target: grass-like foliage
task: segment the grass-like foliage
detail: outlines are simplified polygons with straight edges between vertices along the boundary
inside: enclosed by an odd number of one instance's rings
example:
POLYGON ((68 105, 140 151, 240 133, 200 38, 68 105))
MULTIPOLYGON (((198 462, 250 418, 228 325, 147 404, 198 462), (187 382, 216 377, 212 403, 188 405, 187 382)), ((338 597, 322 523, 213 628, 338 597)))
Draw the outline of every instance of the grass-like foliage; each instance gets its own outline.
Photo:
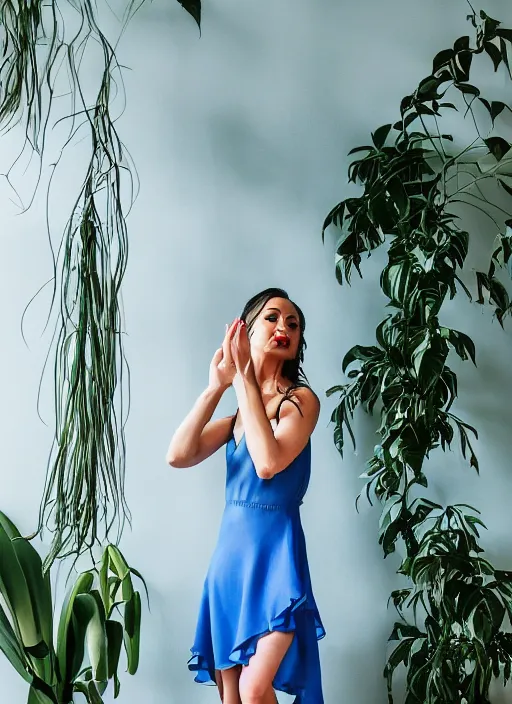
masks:
MULTIPOLYGON (((44 562, 47 570, 55 559, 70 555, 76 557, 102 540, 119 539, 129 514, 124 494, 125 452, 124 428, 129 406, 129 371, 124 354, 120 291, 127 264, 128 244, 126 217, 136 194, 136 170, 116 130, 112 104, 123 90, 121 69, 116 57, 116 48, 101 29, 95 0, 0 0, 0 126, 5 134, 18 125, 25 131, 24 148, 39 156, 39 183, 47 137, 57 99, 67 98, 71 109, 56 122, 65 121, 70 128, 61 150, 82 135, 89 139, 90 155, 83 182, 76 196, 58 250, 54 255, 52 310, 58 314, 53 338, 56 432, 49 459, 37 533, 47 527, 53 534, 51 549, 44 562), (83 87, 82 65, 90 47, 100 51, 104 67, 98 72, 96 94, 89 100, 83 87)), ((127 1, 124 17, 120 23, 118 42, 128 22, 144 2, 127 1)), ((200 26, 201 5, 199 0, 178 0, 200 26)))

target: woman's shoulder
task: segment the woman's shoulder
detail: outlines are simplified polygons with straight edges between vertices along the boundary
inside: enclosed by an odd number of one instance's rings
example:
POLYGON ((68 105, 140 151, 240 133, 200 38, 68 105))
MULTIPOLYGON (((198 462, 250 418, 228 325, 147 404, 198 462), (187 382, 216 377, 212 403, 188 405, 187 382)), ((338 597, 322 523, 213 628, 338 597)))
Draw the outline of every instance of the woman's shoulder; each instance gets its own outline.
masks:
POLYGON ((279 407, 287 400, 291 401, 298 409, 302 415, 307 411, 314 414, 319 412, 320 406, 320 401, 317 395, 309 385, 305 383, 301 383, 289 387, 283 395, 279 403, 279 407))
POLYGON ((310 405, 311 404, 320 406, 320 400, 318 396, 314 391, 309 384, 301 383, 291 387, 285 392, 284 397, 289 396, 296 398, 301 403, 310 405))

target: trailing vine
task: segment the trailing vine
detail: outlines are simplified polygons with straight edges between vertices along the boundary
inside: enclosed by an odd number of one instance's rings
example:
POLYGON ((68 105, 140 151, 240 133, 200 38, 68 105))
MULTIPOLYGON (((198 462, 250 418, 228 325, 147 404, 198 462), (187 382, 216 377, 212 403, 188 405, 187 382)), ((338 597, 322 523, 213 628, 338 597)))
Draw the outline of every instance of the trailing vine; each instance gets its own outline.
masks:
POLYGON ((399 121, 377 128, 372 135, 372 145, 355 148, 349 154, 363 154, 349 166, 349 180, 364 187, 361 197, 344 199, 326 216, 322 236, 331 224, 342 229, 336 248, 336 275, 339 283, 349 282, 354 267, 361 277, 361 257, 386 244, 388 260, 379 280, 392 312, 376 327, 376 346, 354 345, 344 356, 342 369, 352 381, 329 388, 328 394, 341 394, 332 416, 335 446, 343 456, 346 430, 356 446, 351 421, 359 404, 369 413, 380 403, 380 439, 363 475, 368 501, 377 500, 382 508, 378 538, 385 556, 393 552, 400 540, 405 554, 398 571, 409 583, 390 597, 400 616, 389 638, 395 645, 385 667, 389 701, 393 703, 393 676, 402 662, 407 668, 406 704, 481 704, 487 701, 491 678, 502 676, 505 684, 511 677, 512 635, 504 630, 506 619, 512 624, 512 572, 496 570, 484 557, 477 540, 483 523, 476 508, 463 504, 444 507, 417 494, 419 487, 427 488, 426 462, 434 448, 449 449, 457 433, 463 455, 477 472, 480 468, 470 440, 478 431, 450 410, 458 392, 456 375, 447 363, 450 351, 476 364, 475 344, 464 332, 446 327, 439 321, 444 301, 462 289, 471 300, 471 293, 459 276, 467 258, 470 232, 462 228, 453 207, 483 211, 495 226, 496 238, 487 271, 476 271, 477 303, 484 303, 487 294, 501 327, 512 310, 509 293, 497 275, 505 267, 512 276, 512 210, 501 207, 500 196, 511 196, 512 146, 495 128, 500 115, 512 110, 507 102, 487 100, 469 78, 474 59, 487 54, 496 70, 504 68, 512 79, 507 50, 512 46, 512 32, 483 12, 468 15, 476 33, 473 45, 466 35, 435 57, 431 74, 422 80, 415 91, 401 100, 399 121), (475 126, 475 138, 462 149, 456 149, 453 136, 440 132, 439 117, 452 110, 463 110, 475 126), (485 107, 491 129, 484 135, 476 105, 485 107), (483 184, 493 184, 495 199, 483 192, 483 184))
MULTIPOLYGON (((59 311, 53 338, 56 428, 48 464, 36 535, 46 528, 52 533, 52 544, 44 564, 46 571, 57 557, 77 556, 110 538, 114 530, 117 543, 130 514, 124 496, 125 450, 124 428, 129 406, 129 369, 124 355, 120 292, 128 257, 127 216, 136 194, 136 170, 116 130, 112 104, 122 85, 122 72, 116 56, 116 49, 101 29, 95 0, 0 0, 0 125, 4 133, 20 123, 26 136, 21 155, 26 148, 39 156, 39 185, 48 126, 55 113, 57 80, 60 95, 69 94, 70 110, 57 121, 67 121, 70 128, 55 169, 68 145, 78 135, 89 134, 91 155, 82 186, 74 203, 57 253, 53 253, 53 289, 51 309, 59 311), (95 98, 89 102, 82 85, 80 67, 90 47, 99 47, 104 60, 95 98), (62 88, 64 80, 68 80, 67 91, 62 88)), ((127 0, 119 37, 144 1, 127 0)), ((201 0, 177 0, 200 26, 201 0)))
MULTIPOLYGON (((69 129, 49 182, 46 206, 48 223, 53 177, 70 142, 84 132, 90 139, 90 159, 56 254, 52 245, 53 266, 51 312, 57 309, 57 320, 51 347, 54 352, 54 377, 55 435, 49 458, 36 535, 47 527, 54 535, 45 561, 1 511, 0 515, 0 649, 29 686, 29 704, 69 704, 79 692, 89 704, 100 704, 111 681, 116 698, 120 690, 118 671, 123 644, 130 675, 138 670, 141 626, 141 599, 132 582, 133 575, 145 582, 141 574, 129 565, 109 536, 117 528, 116 543, 130 517, 124 494, 126 395, 129 391, 129 372, 122 345, 121 287, 128 259, 127 217, 136 193, 136 170, 116 130, 112 103, 122 92, 122 71, 116 56, 116 48, 101 31, 96 0, 0 0, 0 128, 4 134, 20 124, 24 131, 24 146, 5 178, 11 183, 11 171, 26 150, 39 156, 38 177, 31 204, 42 175, 48 126, 55 115, 56 97, 69 96, 70 110, 56 122, 68 122, 69 129), (56 559, 74 556, 74 565, 81 554, 101 544, 104 550, 100 565, 92 558, 92 568, 79 574, 61 608, 58 631, 54 633, 54 609, 49 570, 56 559), (89 102, 81 80, 82 63, 90 46, 100 49, 104 60, 95 97, 89 102)), ((177 0, 200 26, 201 0, 177 0)), ((128 0, 119 39, 129 21, 146 0, 128 0)))

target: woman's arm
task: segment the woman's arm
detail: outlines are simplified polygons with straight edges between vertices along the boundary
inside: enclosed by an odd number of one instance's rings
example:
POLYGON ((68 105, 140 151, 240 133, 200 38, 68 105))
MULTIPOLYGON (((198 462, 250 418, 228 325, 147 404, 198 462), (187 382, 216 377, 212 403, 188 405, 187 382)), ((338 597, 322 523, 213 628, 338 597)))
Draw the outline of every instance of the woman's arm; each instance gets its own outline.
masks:
POLYGON ((210 365, 208 386, 199 397, 191 410, 173 435, 165 460, 173 467, 181 468, 193 466, 205 459, 216 451, 228 440, 233 416, 214 421, 210 420, 224 392, 232 383, 236 370, 232 359, 230 345, 232 332, 238 323, 238 318, 230 326, 226 326, 226 331, 222 347, 216 351, 210 365))
POLYGON ((289 466, 305 447, 318 419, 320 405, 317 397, 308 387, 298 388, 293 393, 293 399, 297 405, 289 401, 282 406, 283 410, 280 414, 280 421, 274 433, 266 412, 250 355, 250 347, 245 325, 237 325, 231 345, 231 354, 237 370, 233 382, 244 427, 246 444, 259 478, 269 479, 289 466))
POLYGON ((268 419, 256 380, 249 375, 238 375, 233 382, 243 423, 247 448, 252 459, 258 476, 263 479, 270 479, 282 470, 286 469, 305 447, 317 423, 320 406, 317 396, 308 387, 298 388, 293 394, 293 399, 298 406, 290 401, 283 403, 279 422, 274 432, 268 419))
POLYGON ((221 387, 209 387, 202 392, 189 413, 175 432, 170 443, 166 457, 167 463, 173 467, 180 468, 195 466, 218 450, 229 438, 233 416, 213 421, 210 420, 225 390, 221 387))

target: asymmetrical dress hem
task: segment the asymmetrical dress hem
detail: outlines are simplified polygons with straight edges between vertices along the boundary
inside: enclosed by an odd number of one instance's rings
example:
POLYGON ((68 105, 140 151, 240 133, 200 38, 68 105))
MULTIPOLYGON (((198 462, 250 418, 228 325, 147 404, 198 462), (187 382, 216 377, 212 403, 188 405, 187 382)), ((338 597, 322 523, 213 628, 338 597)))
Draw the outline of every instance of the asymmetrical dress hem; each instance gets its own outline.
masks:
POLYGON ((267 481, 258 477, 246 446, 244 433, 237 445, 232 433, 226 447, 227 472, 226 485, 226 503, 216 547, 212 556, 204 584, 194 642, 187 667, 195 674, 194 682, 215 686, 215 670, 226 670, 238 665, 248 665, 260 638, 274 631, 294 632, 294 637, 279 667, 272 684, 275 689, 295 696, 294 704, 323 704, 318 642, 326 634, 314 599, 309 572, 304 534, 301 525, 299 508, 308 485, 310 474, 310 441, 290 466, 267 481))

